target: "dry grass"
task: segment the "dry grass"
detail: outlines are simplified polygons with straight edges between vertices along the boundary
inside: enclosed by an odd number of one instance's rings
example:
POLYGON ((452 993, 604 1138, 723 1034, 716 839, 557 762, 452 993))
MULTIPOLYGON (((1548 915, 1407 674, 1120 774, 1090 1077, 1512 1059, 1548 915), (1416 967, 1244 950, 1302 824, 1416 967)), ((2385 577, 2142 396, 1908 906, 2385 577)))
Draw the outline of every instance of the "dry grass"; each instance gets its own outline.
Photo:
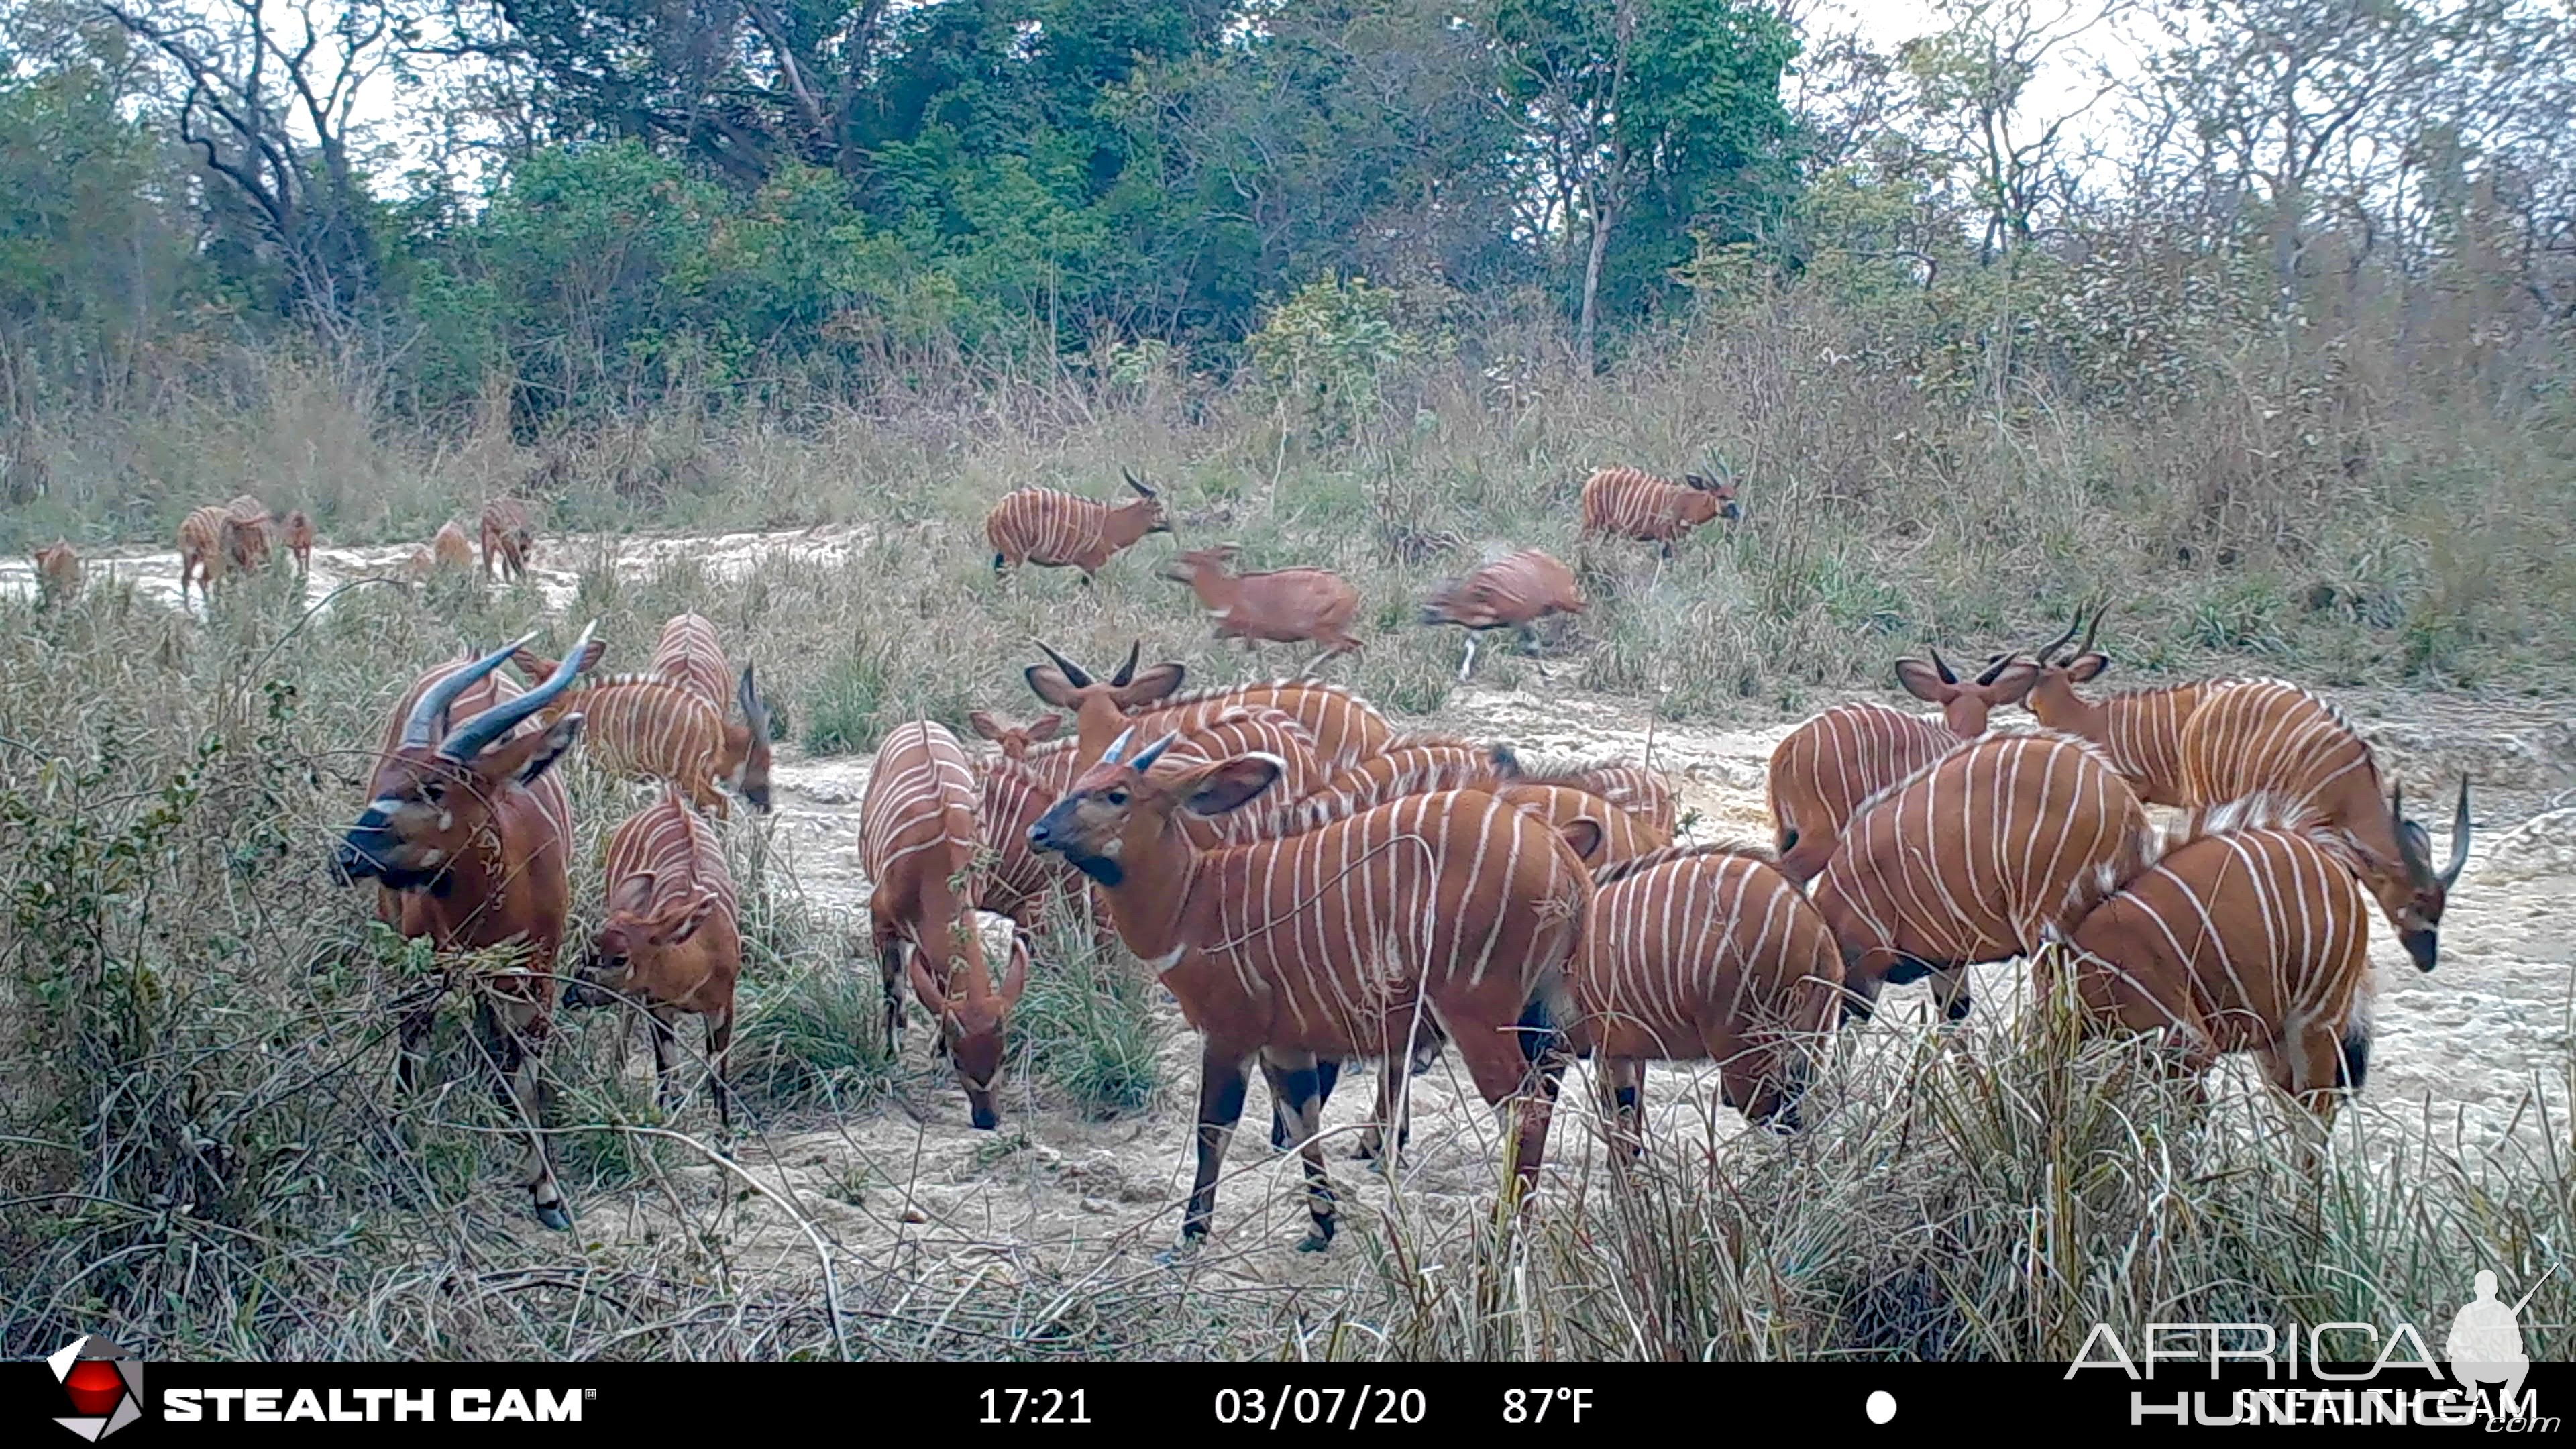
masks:
MULTIPOLYGON (((633 1047, 613 1013, 573 1021, 550 1059, 567 1191, 653 1227, 615 1249, 526 1231, 497 1164, 514 1149, 449 999, 445 1087, 406 1100, 390 1086, 389 1001, 454 971, 382 932, 324 870, 391 698, 432 657, 542 621, 534 592, 360 588, 304 618, 275 581, 230 595, 202 627, 107 585, 64 612, 0 601, 0 896, 1 1351, 42 1351, 74 1323, 158 1355, 228 1357, 1283 1356, 1773 1358, 1861 1355, 2065 1357, 2094 1318, 2375 1318, 2448 1306, 2470 1258, 2535 1281, 2576 1229, 2567 1162, 2353 1140, 2323 1183, 2301 1181, 2238 1104, 2189 1104, 2129 1051, 2072 1049, 1980 1028, 1947 1051, 1919 1038, 1843 1050, 1820 1127, 1795 1143, 1673 1141, 1629 1182, 1582 1171, 1527 1226, 1499 1236, 1476 1208, 1409 1200, 1358 1233, 1330 1284, 1243 1286, 1217 1256, 1177 1273, 1094 1249, 904 1238, 895 1248, 847 1247, 783 1179, 717 1159, 705 1100, 666 1121, 622 1062, 633 1047)), ((2266 466, 2265 401, 2240 393, 2142 415, 2039 412, 2000 428, 1829 356, 1858 351, 1832 316, 1791 305, 1598 383, 1430 375, 1359 444, 1310 451, 1251 408, 1124 410, 1074 390, 795 421, 645 419, 595 441, 557 473, 503 435, 407 437, 323 375, 276 362, 231 398, 179 400, 67 447, 53 496, 0 522, 0 539, 158 540, 192 502, 253 487, 343 542, 418 538, 489 493, 542 479, 552 526, 671 531, 855 523, 865 540, 838 565, 773 557, 732 578, 686 562, 623 578, 603 547, 570 612, 603 617, 613 659, 640 659, 667 614, 694 607, 747 645, 797 738, 816 751, 864 751, 897 718, 1035 711, 1018 676, 1034 637, 1105 663, 1135 639, 1215 680, 1240 676, 1148 542, 1085 590, 1067 573, 992 577, 975 521, 1007 487, 1048 482, 1105 496, 1123 465, 1165 484, 1183 545, 1239 540, 1251 565, 1328 564, 1360 585, 1366 654, 1331 670, 1396 711, 1433 710, 1450 689, 1460 640, 1409 623, 1427 585, 1507 543, 1559 551, 1597 602, 1551 640, 1552 680, 1656 700, 1669 718, 1812 708, 1924 641, 1964 654, 2032 639, 2097 588, 2121 598, 2113 652, 2139 673, 2265 668, 2314 680, 2565 686, 2576 651, 2576 469, 2564 387, 2477 409, 2435 389, 2381 397, 2367 466, 2266 466), (1713 449, 1740 473, 1748 516, 1657 565, 1646 550, 1575 543, 1571 498, 1585 468, 1625 460, 1679 471, 1713 449)), ((868 1039, 875 980, 848 965, 847 923, 803 899, 789 862, 739 855, 751 952, 737 1074, 767 1135, 826 1134, 881 1103, 891 1068, 868 1039)), ((1132 1002, 1110 987, 1033 1002, 1021 1062, 1053 1100, 1115 1115, 1160 1090, 1132 1002)), ((874 1213, 903 1200, 907 1165, 867 1158, 840 1193, 874 1213)), ((584 860, 618 813, 612 785, 574 773, 584 860)), ((2576 1293, 2560 1276, 2525 1321, 2565 1323, 2576 1293)), ((1536 663, 1489 648, 1482 677, 1530 679, 1536 663)))

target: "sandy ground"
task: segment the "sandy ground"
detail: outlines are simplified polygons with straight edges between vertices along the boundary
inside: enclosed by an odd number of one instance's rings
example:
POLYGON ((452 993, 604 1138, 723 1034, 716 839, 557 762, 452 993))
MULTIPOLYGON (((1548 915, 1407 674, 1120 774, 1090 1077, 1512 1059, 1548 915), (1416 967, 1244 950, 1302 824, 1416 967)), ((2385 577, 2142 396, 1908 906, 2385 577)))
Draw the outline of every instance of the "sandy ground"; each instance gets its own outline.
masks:
MULTIPOLYGON (((894 1100, 842 1118, 775 1123, 740 1143, 731 1169, 679 1155, 675 1180, 719 1218, 730 1242, 796 1254, 808 1230, 858 1254, 919 1253, 1008 1278, 1033 1251, 1062 1271, 1116 1274, 1143 1267, 1173 1240, 1191 1169, 1197 1044, 1159 995, 1164 1085, 1148 1112, 1108 1123, 1083 1120, 1022 1076, 1008 1085, 1000 1133, 971 1131, 962 1094, 926 1061, 925 1032, 915 1026, 894 1100), (747 1175, 780 1194, 802 1227, 766 1198, 741 1192, 747 1175)), ((2444 927, 2439 971, 2417 973, 2386 929, 2375 926, 2376 1043, 2363 1111, 2401 1134, 2429 1130, 2474 1151, 2533 1136, 2541 1100, 2562 1132, 2569 1094, 2571 969, 2576 960, 2576 711, 2555 702, 2426 701, 2391 692, 2335 694, 2418 801, 2440 800, 2463 769, 2477 782, 2477 843, 2444 927)), ((1329 1152, 1352 1226, 1458 1213, 1492 1192, 1497 1168, 1495 1121, 1457 1071, 1453 1055, 1415 1084, 1414 1144, 1392 1184, 1349 1156, 1372 1078, 1348 1077, 1327 1113, 1329 1152)), ((867 762, 788 755, 775 769, 776 814, 764 822, 738 811, 732 830, 759 830, 809 899, 859 932, 866 894, 855 841, 867 762)), ((1258 1086, 1231 1155, 1208 1272, 1260 1283, 1319 1281, 1350 1272, 1347 1250, 1319 1257, 1287 1251, 1305 1223, 1297 1169, 1267 1149, 1267 1093, 1258 1086)), ((1550 688, 1544 693, 1460 689, 1442 715, 1400 724, 1465 732, 1514 744, 1526 755, 1645 758, 1650 742, 1641 705, 1550 688)), ((1694 838, 1768 840, 1762 770, 1786 723, 1751 729, 1655 728, 1651 761, 1674 774, 1694 838)), ((1719 1150, 1759 1150, 1704 1068, 1658 1067, 1646 1090, 1654 1139, 1717 1140, 1719 1150)), ((617 542, 616 564, 640 576, 683 549, 721 577, 770 552, 831 559, 851 546, 854 530, 617 542)), ((659 1188, 583 1206, 585 1238, 632 1241, 668 1226, 659 1188)), ((410 548, 317 549, 307 597, 319 599, 345 579, 398 570, 410 548)), ((1552 1171, 1577 1172, 1598 1148, 1587 1088, 1575 1081, 1552 1148, 1552 1171)), ((549 540, 536 572, 554 608, 571 602, 578 568, 610 548, 600 540, 549 540)), ((177 606, 175 557, 139 550, 91 560, 177 606)), ((1929 1005, 1920 986, 1895 992, 1870 1032, 1922 1032, 1929 1005)), ((2011 1011, 2018 965, 1978 971, 1979 1013, 2011 1011)), ((30 586, 27 562, 0 559, 0 590, 30 586)), ((684 1121, 714 1126, 702 1103, 684 1121)))

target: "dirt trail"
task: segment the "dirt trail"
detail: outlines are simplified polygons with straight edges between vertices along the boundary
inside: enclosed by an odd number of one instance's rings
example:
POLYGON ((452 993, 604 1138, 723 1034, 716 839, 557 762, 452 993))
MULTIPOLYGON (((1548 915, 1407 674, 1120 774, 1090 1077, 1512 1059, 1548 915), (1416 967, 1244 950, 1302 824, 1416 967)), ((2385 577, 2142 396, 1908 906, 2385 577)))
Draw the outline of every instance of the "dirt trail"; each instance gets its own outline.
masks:
MULTIPOLYGON (((2378 996, 2372 1073, 2362 1110, 2402 1131, 2431 1130, 2474 1151, 2537 1130, 2528 1095, 2545 1095, 2554 1121, 2567 1109, 2571 967, 2576 967, 2576 809, 2541 810, 2571 757, 2531 743, 2554 738, 2548 709, 2388 726, 2398 701, 2346 700, 2404 778, 2426 780, 2466 764, 2504 780, 2479 792, 2480 834, 2444 930, 2439 971, 2419 974, 2384 928, 2373 927, 2378 996)), ((763 1158, 805 1189, 835 1233, 976 1255, 1045 1247, 1108 1271, 1169 1244, 1189 1181, 1196 1044, 1164 999, 1163 1087, 1151 1111, 1136 1119, 1096 1124, 1055 1107, 1025 1079, 1012 1085, 1002 1134, 972 1132, 960 1093, 909 1045, 899 1106, 777 1142, 763 1158)), ((1442 1218, 1464 1213, 1494 1189, 1496 1133, 1492 1116, 1447 1059, 1416 1086, 1414 1150, 1399 1171, 1402 1201, 1349 1154, 1374 1076, 1347 1078, 1327 1112, 1331 1162, 1352 1221, 1392 1212, 1442 1218)), ((1333 1278, 1331 1262, 1285 1251, 1304 1223, 1297 1172, 1266 1146, 1267 1096, 1257 1088, 1230 1155, 1217 1232, 1231 1250, 1202 1268, 1250 1282, 1295 1283, 1333 1278)), ((865 761, 788 759, 778 765, 776 833, 810 899, 858 918, 866 895, 854 848, 865 761)), ((1634 705, 1581 695, 1461 690, 1440 715, 1403 725, 1456 730, 1512 743, 1526 755, 1644 756, 1648 734, 1634 705)), ((1763 766, 1787 724, 1745 729, 1656 728, 1652 758, 1673 774, 1691 832, 1699 840, 1768 839, 1763 766)), ((1651 1070, 1647 1101, 1657 1137, 1720 1141, 1722 1150, 1760 1150, 1760 1135, 1718 1102, 1714 1075, 1704 1066, 1651 1070)), ((1553 1162, 1573 1171, 1597 1152, 1593 1111, 1578 1067, 1551 1151, 1553 1162)), ((1977 970, 1978 1011, 2008 1016, 2027 990, 2017 963, 1977 970)), ((1919 1032, 1931 1015, 1926 989, 1893 991, 1872 1033, 1919 1032)), ((2228 1068, 2250 1090, 2249 1065, 2228 1068)))
MULTIPOLYGON (((2477 782, 2478 837, 2453 899, 2436 974, 2417 973, 2384 926, 2373 926, 2377 1037, 2361 1112, 2402 1131, 2430 1130, 2474 1150, 2536 1133, 2535 1092, 2562 1129, 2569 1104, 2569 1020, 2576 947, 2576 719, 2563 704, 2476 702, 2330 691, 2416 795, 2467 770, 2477 782)), ((1115 1122, 1084 1121, 1022 1075, 1007 1087, 1001 1133, 972 1131, 954 1081, 928 1067, 922 1031, 912 1031, 894 1100, 836 1120, 803 1119, 741 1143, 737 1163, 787 1194, 827 1237, 859 1253, 924 1253, 964 1273, 1021 1274, 1030 1252, 1106 1274, 1138 1268, 1171 1242, 1189 1180, 1198 1052, 1167 998, 1158 998, 1163 1085, 1149 1111, 1115 1122)), ((1349 1156, 1373 1075, 1348 1078, 1326 1113, 1330 1159, 1354 1226, 1391 1214, 1451 1217, 1491 1198, 1496 1172, 1496 1125, 1449 1057, 1414 1085, 1414 1139, 1395 1192, 1349 1156)), ((1230 1157, 1214 1252, 1198 1271, 1267 1283, 1322 1281, 1349 1273, 1342 1254, 1300 1255, 1285 1250, 1305 1223, 1297 1168, 1266 1146, 1267 1096, 1258 1087, 1230 1157)), ((798 758, 787 750, 776 767, 771 843, 807 898, 858 937, 867 892, 855 845, 866 760, 798 758)), ((1549 687, 1544 694, 1461 689, 1438 716, 1401 723, 1512 742, 1525 755, 1645 758, 1650 741, 1641 705, 1549 687)), ((1741 729, 1660 726, 1651 732, 1652 761, 1673 774, 1694 839, 1768 841, 1763 767, 1787 723, 1741 729)), ((848 528, 682 539, 546 538, 534 570, 552 608, 572 602, 580 569, 612 557, 621 573, 642 576, 683 550, 721 578, 770 553, 835 559, 860 536, 848 528)), ((1763 1150, 1740 1116, 1720 1105, 1707 1068, 1660 1067, 1647 1080, 1650 1132, 1656 1140, 1719 1141, 1719 1151, 1763 1150)), ((669 1227, 651 1191, 587 1206, 584 1234, 640 1241, 669 1227)), ((411 548, 317 549, 307 597, 319 598, 345 578, 397 571, 411 548)), ((793 1256, 803 1243, 785 1215, 755 1196, 725 1208, 731 1240, 793 1256)), ((176 555, 136 550, 92 556, 93 579, 107 569, 176 606, 176 555)), ((1560 1114, 1551 1161, 1576 1169, 1598 1149, 1581 1067, 1560 1114)), ((1895 991, 1869 1032, 1919 1032, 1930 1011, 1922 986, 1895 991)), ((2018 966, 1977 971, 1979 1013, 2012 1010, 2018 966)), ((681 1163, 677 1175, 712 1204, 739 1196, 725 1169, 681 1163)), ((27 561, 0 558, 0 591, 32 587, 27 561)))

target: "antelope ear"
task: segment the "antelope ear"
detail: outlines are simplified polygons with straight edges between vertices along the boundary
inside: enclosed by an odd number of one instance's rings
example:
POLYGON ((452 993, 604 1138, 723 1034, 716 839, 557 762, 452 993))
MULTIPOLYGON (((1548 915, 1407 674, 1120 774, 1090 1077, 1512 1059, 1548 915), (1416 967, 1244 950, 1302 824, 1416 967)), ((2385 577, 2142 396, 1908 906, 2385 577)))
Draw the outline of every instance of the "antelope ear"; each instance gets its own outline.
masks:
POLYGON ((509 662, 533 683, 541 682, 552 675, 560 662, 536 654, 530 650, 523 648, 512 652, 509 662))
POLYGON ((1559 834, 1574 851, 1578 858, 1589 864, 1597 864, 1606 839, 1602 824, 1588 817, 1579 817, 1559 827, 1559 834))
POLYGON ((2089 681, 2104 672, 2111 664, 2106 655, 2099 652, 2091 652, 2079 656, 2067 663, 2066 670, 2069 680, 2079 683, 2089 681))
POLYGON ((988 740, 1000 741, 1006 732, 989 712, 977 710, 969 712, 967 719, 970 726, 978 735, 988 740))
POLYGON ((1935 704, 1947 704, 1956 692, 1956 687, 1942 680, 1935 666, 1923 660, 1907 658, 1897 661, 1896 672, 1900 684, 1914 697, 1935 704))
POLYGON ((1063 724, 1063 715, 1051 712, 1034 721, 1025 732, 1030 742, 1042 742, 1055 738, 1063 724))
POLYGON ((1250 803, 1274 785, 1284 775, 1285 763, 1276 756, 1258 752, 1241 755, 1203 766, 1177 783, 1177 789, 1190 813, 1204 817, 1225 814, 1250 803))
POLYGON ((908 974, 917 998, 936 1017, 947 1017, 950 1009, 948 1002, 933 980, 926 964, 926 953, 916 946, 907 955, 908 974))
MULTIPOLYGON (((1133 709, 1164 699, 1179 689, 1186 676, 1186 666, 1175 662, 1165 662, 1139 671, 1129 683, 1119 688, 1115 697, 1123 708, 1133 709)), ((1048 700, 1067 708, 1075 707, 1062 701, 1048 700)))
POLYGON ((1984 687, 1990 703, 1998 707, 2017 703, 2025 697, 2039 676, 2039 667, 2032 661, 2018 659, 1995 671, 1984 687))
POLYGON ((1075 698, 1075 688, 1061 670, 1051 666, 1029 666, 1024 671, 1024 677, 1030 688, 1042 701, 1066 710, 1078 709, 1078 702, 1075 698))
POLYGON ((605 640, 594 640, 585 647, 581 662, 576 670, 576 674, 587 672, 595 668, 604 655, 606 644, 605 640))
POLYGON ((656 940, 662 945, 676 945, 686 942, 705 924, 720 903, 720 898, 714 891, 702 889, 696 896, 676 909, 673 918, 659 925, 655 934, 656 940))
POLYGON ((578 712, 565 714, 551 726, 534 734, 498 742, 474 759, 475 772, 493 781, 509 780, 524 787, 542 777, 578 740, 585 718, 578 712))
POLYGON ((657 877, 649 871, 623 877, 611 890, 607 903, 610 912, 640 916, 650 905, 657 877))

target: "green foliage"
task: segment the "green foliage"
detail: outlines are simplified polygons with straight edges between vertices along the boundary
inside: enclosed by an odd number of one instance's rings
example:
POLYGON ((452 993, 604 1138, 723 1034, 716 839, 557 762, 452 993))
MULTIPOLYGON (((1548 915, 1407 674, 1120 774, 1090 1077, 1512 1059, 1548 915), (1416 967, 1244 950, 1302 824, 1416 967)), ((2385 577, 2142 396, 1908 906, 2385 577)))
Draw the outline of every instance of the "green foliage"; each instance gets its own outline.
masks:
POLYGON ((1320 442, 1344 441, 1379 409, 1383 380, 1426 354, 1426 342, 1402 324, 1400 297, 1363 279, 1329 275, 1303 287, 1271 311, 1248 340, 1246 351, 1274 391, 1320 442))

